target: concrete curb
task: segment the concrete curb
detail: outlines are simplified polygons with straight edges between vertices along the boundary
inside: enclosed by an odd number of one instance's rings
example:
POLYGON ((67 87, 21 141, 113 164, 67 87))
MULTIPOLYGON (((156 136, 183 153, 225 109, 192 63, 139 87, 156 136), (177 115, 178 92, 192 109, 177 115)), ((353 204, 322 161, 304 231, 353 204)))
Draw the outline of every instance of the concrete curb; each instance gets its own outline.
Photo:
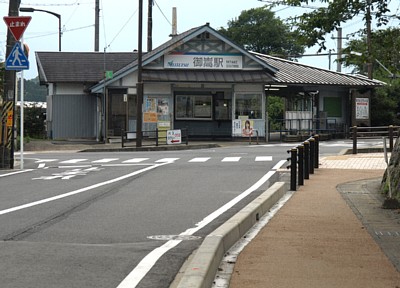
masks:
POLYGON ((246 206, 240 211, 206 237, 191 261, 188 265, 177 287, 180 288, 209 288, 213 283, 217 270, 224 255, 264 214, 268 212, 271 208, 287 191, 287 184, 284 182, 276 182, 262 194, 246 206))

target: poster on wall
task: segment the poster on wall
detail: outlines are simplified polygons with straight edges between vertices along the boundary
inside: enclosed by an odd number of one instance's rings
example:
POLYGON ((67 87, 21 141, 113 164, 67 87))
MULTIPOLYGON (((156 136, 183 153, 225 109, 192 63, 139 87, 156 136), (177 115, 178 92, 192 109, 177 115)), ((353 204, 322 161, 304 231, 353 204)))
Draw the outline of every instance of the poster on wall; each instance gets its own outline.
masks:
POLYGON ((254 122, 253 120, 245 119, 247 120, 242 120, 242 136, 244 137, 248 137, 253 135, 253 128, 254 122))
POLYGON ((168 98, 158 98, 157 101, 157 113, 161 115, 168 115, 169 113, 169 107, 168 98))
POLYGON ((369 98, 356 98, 355 101, 356 119, 359 120, 365 120, 369 119, 369 98))

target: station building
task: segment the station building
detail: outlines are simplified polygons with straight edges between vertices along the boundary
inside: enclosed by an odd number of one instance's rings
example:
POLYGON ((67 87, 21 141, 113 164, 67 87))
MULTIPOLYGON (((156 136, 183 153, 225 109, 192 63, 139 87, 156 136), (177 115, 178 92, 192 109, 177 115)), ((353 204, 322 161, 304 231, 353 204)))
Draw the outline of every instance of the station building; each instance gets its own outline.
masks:
MULTIPOLYGON (((369 125, 370 96, 374 89, 385 84, 362 76, 343 74, 245 50, 206 24, 174 36, 168 41, 150 52, 143 53, 142 62, 143 101, 142 108, 143 132, 159 129, 186 129, 191 138, 228 139, 247 137, 249 128, 252 134, 267 139, 270 132, 267 112, 268 96, 274 95, 282 97, 286 100, 285 117, 282 130, 288 133, 315 133, 344 130, 348 127, 360 124, 369 125)), ((138 53, 64 52, 36 52, 40 83, 48 86, 47 107, 47 121, 48 137, 52 139, 95 139, 105 141, 121 136, 122 131, 136 131, 137 101, 138 53)))

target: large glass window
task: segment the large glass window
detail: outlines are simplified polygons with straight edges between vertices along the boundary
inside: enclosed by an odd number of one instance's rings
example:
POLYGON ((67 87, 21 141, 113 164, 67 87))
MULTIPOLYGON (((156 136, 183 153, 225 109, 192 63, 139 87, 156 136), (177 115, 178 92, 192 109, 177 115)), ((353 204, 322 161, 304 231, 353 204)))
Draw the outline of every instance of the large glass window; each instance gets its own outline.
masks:
POLYGON ((176 113, 176 119, 187 120, 187 119, 206 120, 212 120, 212 95, 176 95, 176 109, 175 115, 176 113))
POLYGON ((249 120, 250 119, 261 119, 262 117, 262 94, 259 94, 256 93, 252 94, 236 94, 235 101, 235 118, 238 119, 240 115, 241 116, 247 116, 249 120))

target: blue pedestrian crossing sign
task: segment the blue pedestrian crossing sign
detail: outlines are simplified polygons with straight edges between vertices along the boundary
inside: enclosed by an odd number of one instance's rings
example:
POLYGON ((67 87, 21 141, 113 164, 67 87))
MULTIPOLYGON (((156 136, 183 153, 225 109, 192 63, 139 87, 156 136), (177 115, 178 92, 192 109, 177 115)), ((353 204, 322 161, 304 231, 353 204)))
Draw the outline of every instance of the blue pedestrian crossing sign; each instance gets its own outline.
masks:
POLYGON ((6 70, 25 70, 29 69, 29 62, 21 46, 21 42, 16 42, 10 54, 7 58, 5 67, 6 65, 6 70))

